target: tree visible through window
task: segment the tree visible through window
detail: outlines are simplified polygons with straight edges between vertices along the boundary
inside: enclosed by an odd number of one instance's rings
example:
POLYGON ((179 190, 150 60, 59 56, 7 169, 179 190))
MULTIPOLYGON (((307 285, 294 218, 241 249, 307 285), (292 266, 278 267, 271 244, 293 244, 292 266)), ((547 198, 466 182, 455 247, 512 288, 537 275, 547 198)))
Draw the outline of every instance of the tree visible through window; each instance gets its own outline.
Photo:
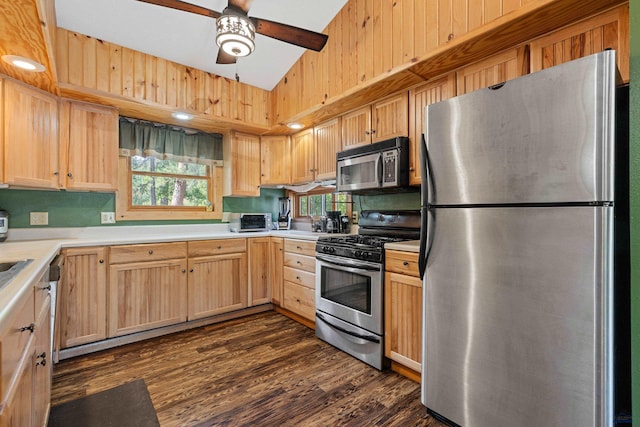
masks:
POLYGON ((298 204, 297 216, 315 216, 326 215, 326 211, 332 210, 341 211, 344 216, 350 214, 350 205, 351 201, 348 193, 337 193, 327 192, 329 193, 307 194, 305 195, 301 194, 296 196, 298 204))
POLYGON ((206 165, 159 159, 152 156, 132 156, 130 161, 131 169, 131 205, 141 207, 166 206, 182 206, 193 207, 210 205, 210 168, 206 165))

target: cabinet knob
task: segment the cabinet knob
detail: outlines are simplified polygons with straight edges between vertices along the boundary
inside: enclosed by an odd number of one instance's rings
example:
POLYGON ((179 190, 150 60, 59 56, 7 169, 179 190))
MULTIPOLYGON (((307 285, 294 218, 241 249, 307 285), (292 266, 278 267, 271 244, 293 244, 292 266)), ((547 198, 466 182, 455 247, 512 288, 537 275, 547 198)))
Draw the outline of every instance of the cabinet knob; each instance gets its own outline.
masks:
POLYGON ((219 250, 222 249, 222 246, 218 245, 220 246, 217 246, 218 251, 219 250))
POLYGON ((375 134, 376 132, 375 128, 374 130, 373 128, 370 132, 371 134, 375 134))
POLYGON ((296 276, 296 280, 300 280, 300 276, 296 276))
POLYGON ((370 131, 366 130, 368 131, 365 131, 365 135, 370 135, 370 131))
POLYGON ((103 264, 105 262, 104 259, 100 259, 99 262, 101 264, 103 264))
POLYGON ((190 269, 189 272, 192 273, 194 272, 194 269, 190 269))
POLYGON ((153 254, 153 250, 149 250, 148 252, 150 256, 151 255, 153 254))
POLYGON ((53 175, 55 176, 59 176, 59 172, 54 172, 53 175))
POLYGON ((30 331, 30 333, 33 333, 35 329, 35 327, 34 323, 31 323, 30 325, 20 328, 20 330, 21 332, 30 331))
POLYGON ((46 366, 46 352, 43 352, 35 357, 38 359, 42 359, 36 363, 36 366, 46 366))
POLYGON ((403 264, 404 266, 408 266, 409 264, 409 262, 408 261, 404 261, 403 264))
POLYGON ((298 261, 295 262, 299 265, 302 265, 301 261, 298 260, 298 261))
POLYGON ((409 171, 411 171, 411 172, 415 170, 415 168, 413 167, 409 167, 409 171))
POLYGON ((50 291, 51 289, 51 285, 48 285, 41 288, 41 289, 46 291, 50 291))
POLYGON ((70 178, 73 178, 73 176, 71 172, 70 172, 68 174, 67 172, 67 176, 70 178))
POLYGON ((186 273, 186 269, 182 269, 182 273, 186 273))

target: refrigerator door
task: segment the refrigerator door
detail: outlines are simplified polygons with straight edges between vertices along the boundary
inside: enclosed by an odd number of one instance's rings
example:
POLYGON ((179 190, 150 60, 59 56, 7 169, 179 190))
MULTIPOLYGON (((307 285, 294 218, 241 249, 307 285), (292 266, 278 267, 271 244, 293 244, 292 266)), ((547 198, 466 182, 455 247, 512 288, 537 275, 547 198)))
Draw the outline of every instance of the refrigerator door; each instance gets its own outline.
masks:
POLYGON ((429 203, 437 205, 584 202, 613 200, 613 169, 614 103, 616 68, 614 51, 606 51, 506 82, 503 86, 483 89, 425 107, 425 124, 432 185, 429 203))
POLYGON ((610 426, 612 421, 611 354, 611 272, 612 207, 507 207, 503 208, 437 208, 431 210, 434 223, 431 247, 424 282, 424 321, 422 402, 430 410, 464 427, 527 426, 610 426))

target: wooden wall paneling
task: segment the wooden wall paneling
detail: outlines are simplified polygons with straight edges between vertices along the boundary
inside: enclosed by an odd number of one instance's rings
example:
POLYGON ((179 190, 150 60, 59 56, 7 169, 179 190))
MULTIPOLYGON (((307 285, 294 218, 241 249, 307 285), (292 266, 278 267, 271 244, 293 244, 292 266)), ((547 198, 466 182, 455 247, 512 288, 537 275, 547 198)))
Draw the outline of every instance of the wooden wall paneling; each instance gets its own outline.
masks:
POLYGON ((382 65, 379 75, 388 72, 393 66, 393 54, 394 42, 397 38, 393 31, 393 0, 384 0, 381 2, 382 6, 380 19, 382 23, 381 27, 382 35, 382 43, 379 49, 381 55, 382 65))
POLYGON ((96 67, 97 63, 97 56, 95 39, 84 36, 79 36, 83 50, 82 55, 82 85, 86 87, 93 88, 97 88, 97 71, 96 67))
POLYGON ((139 51, 134 51, 133 54, 133 66, 134 64, 133 73, 134 84, 133 89, 133 95, 135 99, 142 100, 146 100, 147 98, 145 81, 146 69, 147 65, 146 62, 146 55, 139 51))
POLYGON ((402 45, 399 54, 394 55, 394 67, 399 66, 411 61, 414 56, 415 49, 414 44, 413 28, 414 22, 414 1, 404 1, 394 4, 394 34, 401 34, 402 45))
POLYGON ((485 23, 490 22, 501 16, 502 8, 502 0, 484 0, 485 18, 485 23))
POLYGON ((122 81, 120 91, 120 95, 131 98, 134 98, 134 76, 133 72, 134 56, 134 52, 130 49, 122 47, 121 49, 122 53, 121 69, 122 77, 122 81))
POLYGON ((588 19, 541 37, 531 42, 531 71, 534 72, 578 58, 602 51, 607 48, 615 49, 617 53, 618 68, 624 82, 629 82, 629 26, 628 3, 588 19))
MULTIPOLYGON (((114 94, 122 94, 122 50, 119 46, 115 45, 110 45, 109 54, 109 88, 108 92, 114 94)), ((64 37, 59 37, 60 40, 64 37)))
POLYGON ((96 47, 96 89, 103 92, 110 92, 110 45, 100 40, 97 40, 96 47))
POLYGON ((0 78, 0 183, 5 182, 4 169, 4 130, 5 126, 4 107, 5 102, 4 97, 4 79, 0 78))
POLYGON ((484 0, 467 0, 468 8, 467 15, 468 25, 467 27, 469 31, 476 29, 483 25, 484 21, 484 11, 483 4, 484 0))

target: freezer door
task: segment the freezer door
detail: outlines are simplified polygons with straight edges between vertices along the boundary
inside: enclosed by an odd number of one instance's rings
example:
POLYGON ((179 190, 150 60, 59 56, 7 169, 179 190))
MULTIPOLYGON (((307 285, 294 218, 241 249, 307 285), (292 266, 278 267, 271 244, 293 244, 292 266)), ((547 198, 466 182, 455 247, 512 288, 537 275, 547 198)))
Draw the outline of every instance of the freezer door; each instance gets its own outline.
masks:
POLYGON ((613 200, 613 156, 615 72, 615 51, 606 51, 506 82, 502 87, 480 90, 427 106, 425 110, 425 123, 431 180, 434 187, 428 202, 438 205, 514 203, 542 203, 608 201, 613 200))
POLYGON ((424 280, 423 403, 431 410, 464 427, 527 426, 611 426, 611 292, 612 280, 610 244, 612 208, 572 207, 555 208, 537 207, 533 208, 485 208, 435 209, 432 242, 424 280))

